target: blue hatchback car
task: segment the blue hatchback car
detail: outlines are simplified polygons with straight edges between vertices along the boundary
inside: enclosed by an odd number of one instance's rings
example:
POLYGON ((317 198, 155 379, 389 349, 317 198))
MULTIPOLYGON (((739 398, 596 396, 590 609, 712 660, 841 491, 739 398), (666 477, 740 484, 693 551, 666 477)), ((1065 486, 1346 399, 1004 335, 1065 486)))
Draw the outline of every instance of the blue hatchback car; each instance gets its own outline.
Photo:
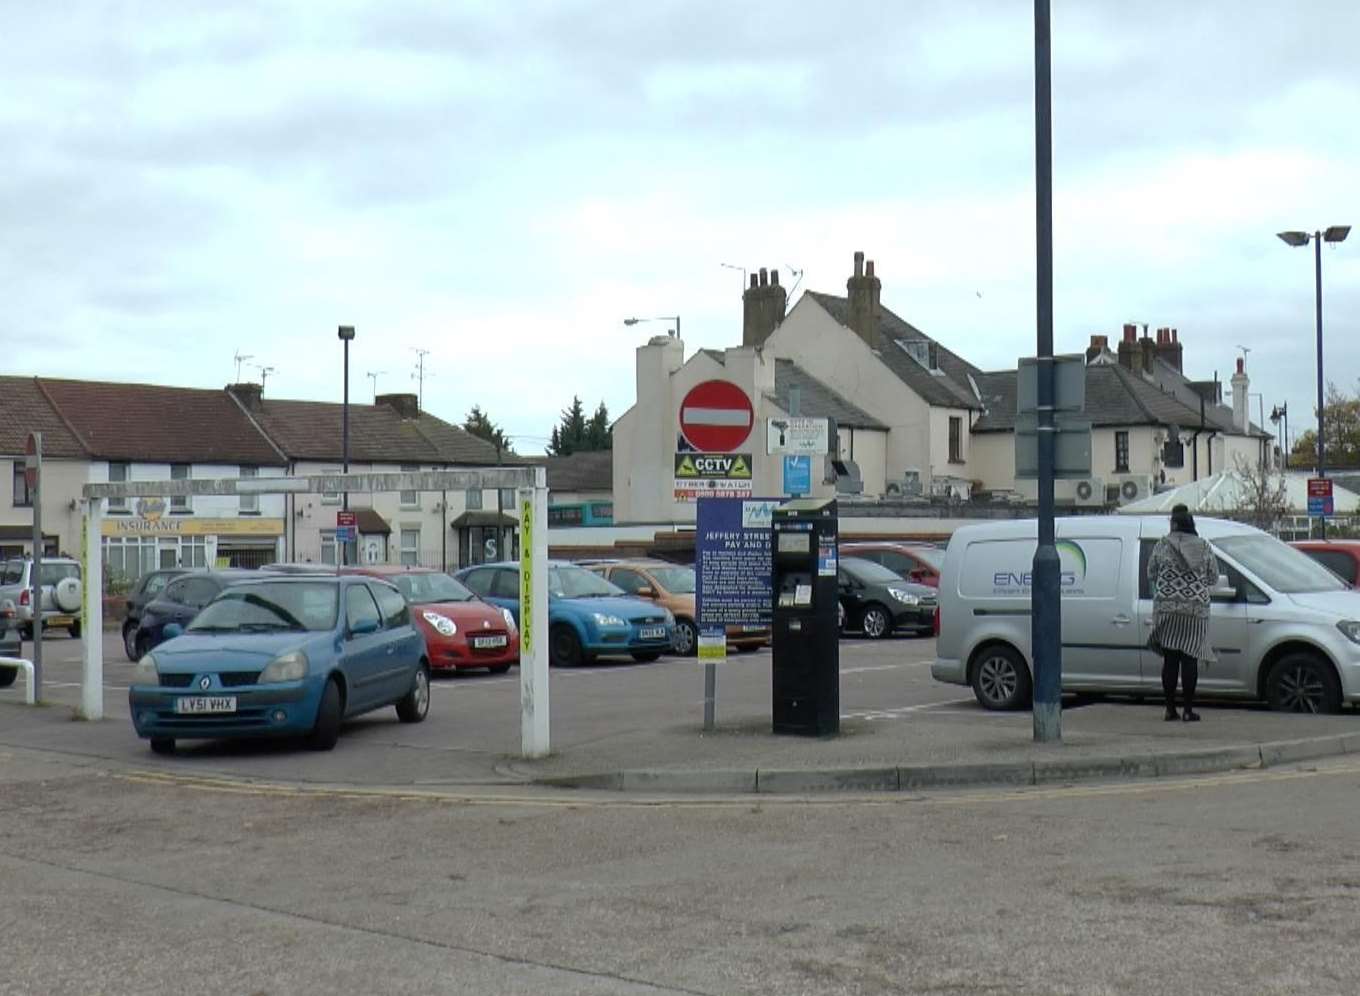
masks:
MULTIPOLYGON (((629 655, 639 662, 654 661, 671 648, 675 619, 669 611, 650 602, 628 596, 620 588, 581 566, 550 560, 548 569, 550 662, 555 666, 576 666, 600 656, 629 655)), ((517 562, 501 562, 465 568, 454 576, 487 601, 510 610, 519 623, 519 600, 520 570, 517 562)))
POLYGON ((412 623, 407 602, 397 589, 376 578, 263 576, 258 580, 240 582, 222 591, 181 634, 177 623, 167 627, 169 639, 139 660, 128 694, 135 730, 158 753, 173 753, 176 740, 304 736, 313 749, 328 750, 336 744, 343 719, 394 704, 402 722, 420 722, 427 716, 430 700, 429 667, 424 638, 412 623))

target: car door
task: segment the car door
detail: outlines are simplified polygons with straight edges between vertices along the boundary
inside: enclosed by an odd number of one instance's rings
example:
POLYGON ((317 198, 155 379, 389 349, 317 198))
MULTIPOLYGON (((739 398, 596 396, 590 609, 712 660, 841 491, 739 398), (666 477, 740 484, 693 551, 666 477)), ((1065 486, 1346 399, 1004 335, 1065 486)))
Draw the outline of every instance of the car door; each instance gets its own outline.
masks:
POLYGON ((520 591, 519 571, 513 569, 497 568, 491 581, 489 589, 488 600, 496 605, 510 610, 518 626, 520 613, 519 599, 520 591))
POLYGON ((153 645, 163 640, 163 629, 166 624, 179 621, 180 616, 187 610, 184 603, 186 587, 193 579, 185 577, 177 579, 168 584, 159 596, 149 601, 143 609, 141 620, 139 624, 139 633, 144 635, 149 645, 153 645))
POLYGON ((1134 607, 1137 549, 1119 536, 1072 533, 1061 535, 1058 544, 1062 601, 1063 688, 1136 691, 1141 687, 1142 657, 1147 635, 1141 633, 1134 607))
POLYGON ((371 584, 370 587, 382 618, 385 645, 383 650, 385 694, 389 701, 395 702, 404 697, 411 688, 415 673, 425 652, 424 639, 411 623, 409 608, 406 600, 399 591, 385 584, 371 584))
POLYGON ((343 594, 345 629, 341 659, 349 688, 347 715, 353 715, 384 703, 386 692, 384 681, 389 680, 387 656, 388 636, 383 631, 379 609, 367 586, 360 582, 345 587, 343 594), (372 627, 370 632, 356 632, 365 627, 372 627))

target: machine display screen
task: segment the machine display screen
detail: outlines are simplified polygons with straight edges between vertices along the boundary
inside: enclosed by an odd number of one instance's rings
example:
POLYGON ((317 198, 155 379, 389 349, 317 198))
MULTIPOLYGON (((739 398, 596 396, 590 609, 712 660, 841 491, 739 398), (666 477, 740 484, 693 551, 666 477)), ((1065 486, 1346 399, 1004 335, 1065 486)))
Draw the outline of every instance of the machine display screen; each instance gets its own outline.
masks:
POLYGON ((811 532, 778 532, 777 537, 777 552, 783 554, 808 554, 811 550, 811 532))

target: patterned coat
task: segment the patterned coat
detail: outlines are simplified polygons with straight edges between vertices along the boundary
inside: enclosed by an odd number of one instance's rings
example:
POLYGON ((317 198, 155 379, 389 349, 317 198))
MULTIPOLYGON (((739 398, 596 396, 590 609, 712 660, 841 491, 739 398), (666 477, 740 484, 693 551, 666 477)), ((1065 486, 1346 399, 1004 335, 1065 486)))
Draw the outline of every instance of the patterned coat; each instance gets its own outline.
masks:
POLYGON ((1219 575, 1219 565, 1209 544, 1198 536, 1186 533, 1172 533, 1158 542, 1149 561, 1148 572, 1154 599, 1154 624, 1151 643, 1162 650, 1179 651, 1199 661, 1216 661, 1209 637, 1210 597, 1219 575))

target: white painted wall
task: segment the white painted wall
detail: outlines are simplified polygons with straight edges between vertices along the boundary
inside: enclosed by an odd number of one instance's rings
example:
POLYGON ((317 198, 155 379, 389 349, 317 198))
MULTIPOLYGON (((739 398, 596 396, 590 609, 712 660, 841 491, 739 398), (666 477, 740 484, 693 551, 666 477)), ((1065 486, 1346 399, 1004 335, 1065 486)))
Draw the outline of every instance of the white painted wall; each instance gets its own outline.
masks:
MULTIPOLYGON (((81 534, 81 519, 78 502, 83 485, 90 479, 90 461, 43 458, 42 509, 43 533, 57 536, 59 550, 76 556, 81 534), (72 501, 77 502, 77 508, 71 508, 72 501)), ((23 457, 0 459, 0 525, 28 527, 31 532, 33 509, 28 506, 15 506, 12 483, 15 463, 23 464, 23 457)), ((31 551, 31 540, 24 545, 31 551)))

